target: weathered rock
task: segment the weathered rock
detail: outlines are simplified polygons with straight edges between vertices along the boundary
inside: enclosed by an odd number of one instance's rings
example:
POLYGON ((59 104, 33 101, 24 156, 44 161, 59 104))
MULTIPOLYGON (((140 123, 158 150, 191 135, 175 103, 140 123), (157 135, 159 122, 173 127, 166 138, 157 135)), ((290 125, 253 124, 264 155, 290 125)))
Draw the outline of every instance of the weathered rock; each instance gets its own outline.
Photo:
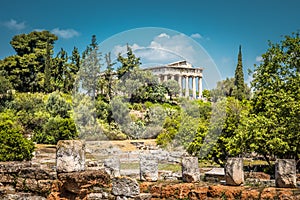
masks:
POLYGON ((243 163, 243 159, 241 158, 229 158, 225 166, 225 180, 227 185, 238 186, 244 183, 244 178, 243 163))
POLYGON ((212 168, 211 170, 204 173, 205 175, 204 179, 206 180, 204 181, 215 182, 219 182, 224 181, 225 177, 225 173, 224 168, 212 168))
POLYGON ((37 180, 33 179, 27 179, 21 178, 17 178, 16 181, 16 189, 20 191, 25 191, 25 190, 34 192, 38 192, 39 190, 39 188, 37 180))
POLYGON ((249 178, 253 179, 257 179, 270 180, 271 178, 271 176, 270 175, 263 172, 244 172, 244 177, 245 179, 249 178))
POLYGON ((157 181, 158 179, 158 160, 157 158, 152 156, 153 155, 142 155, 140 159, 140 180, 147 181, 157 181))
POLYGON ((57 143, 56 162, 56 168, 58 173, 73 172, 81 171, 85 170, 85 144, 83 141, 77 140, 61 140, 57 143))
POLYGON ((140 194, 140 190, 139 185, 136 180, 132 179, 128 177, 115 177, 117 178, 113 178, 112 185, 112 194, 117 196, 134 197, 140 194))
POLYGON ((0 173, 18 173, 21 169, 29 167, 31 167, 31 162, 27 161, 19 162, 21 161, 13 161, 11 162, 0 162, 0 173))
POLYGON ((275 182, 277 187, 286 188, 294 188, 297 186, 296 183, 296 164, 295 160, 291 159, 278 159, 275 164, 275 182))
POLYGON ((152 197, 152 195, 148 193, 142 193, 135 199, 138 200, 150 200, 152 197))
POLYGON ((110 175, 112 176, 110 177, 116 177, 120 176, 120 159, 118 158, 108 158, 110 159, 105 159, 104 161, 104 165, 106 172, 110 175))
POLYGON ((1 200, 46 200, 46 198, 41 196, 30 194, 32 193, 17 193, 15 194, 11 194, 1 197, 1 200))
POLYGON ((87 200, 100 200, 109 199, 109 195, 107 193, 103 192, 104 193, 91 193, 87 195, 87 200))
POLYGON ((196 157, 183 157, 182 160, 182 180, 185 182, 196 182, 200 180, 200 174, 198 162, 198 158, 196 157))
POLYGON ((62 190, 70 192, 75 194, 79 194, 82 190, 88 187, 93 187, 91 186, 95 185, 103 187, 108 187, 108 186, 110 182, 110 178, 108 174, 103 170, 98 170, 96 171, 88 171, 80 172, 62 173, 58 175, 59 180, 62 182, 61 189, 59 190, 62 190))

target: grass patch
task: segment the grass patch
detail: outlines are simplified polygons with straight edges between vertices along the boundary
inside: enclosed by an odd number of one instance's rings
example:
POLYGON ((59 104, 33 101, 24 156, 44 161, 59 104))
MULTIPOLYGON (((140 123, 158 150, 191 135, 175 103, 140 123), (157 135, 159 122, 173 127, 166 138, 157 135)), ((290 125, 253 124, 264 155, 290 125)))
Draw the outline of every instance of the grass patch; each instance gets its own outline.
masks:
POLYGON ((203 160, 199 162, 199 168, 214 167, 222 167, 220 165, 212 161, 208 160, 203 160))
POLYGON ((245 166, 251 165, 249 166, 256 165, 268 165, 267 161, 261 160, 243 160, 244 167, 245 166))
MULTIPOLYGON (((173 164, 163 163, 159 163, 158 166, 158 170, 165 170, 175 172, 181 171, 181 165, 179 164, 173 164)), ((133 163, 120 163, 120 167, 122 170, 139 169, 139 163, 131 162, 133 163)))
POLYGON ((123 170, 135 169, 139 169, 139 163, 129 162, 131 163, 120 163, 120 169, 123 170))
POLYGON ((158 170, 165 170, 175 172, 181 171, 181 165, 179 164, 174 164, 162 163, 158 165, 158 170))

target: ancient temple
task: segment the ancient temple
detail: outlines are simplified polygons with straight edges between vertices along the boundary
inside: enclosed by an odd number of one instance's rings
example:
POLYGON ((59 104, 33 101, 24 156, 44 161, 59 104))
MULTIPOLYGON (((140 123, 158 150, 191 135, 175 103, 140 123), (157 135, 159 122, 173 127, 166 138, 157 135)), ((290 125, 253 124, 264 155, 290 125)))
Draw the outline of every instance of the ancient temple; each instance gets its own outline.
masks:
POLYGON ((184 60, 161 66, 150 67, 146 69, 149 70, 155 75, 158 76, 160 82, 169 80, 170 79, 175 80, 178 82, 180 89, 179 95, 182 96, 195 98, 202 98, 202 74, 203 68, 198 68, 192 67, 192 65, 186 61, 184 60), (190 94, 190 89, 192 92, 192 94, 190 94), (191 85, 190 82, 190 78, 191 80, 191 85), (196 85, 197 83, 198 87, 196 85))

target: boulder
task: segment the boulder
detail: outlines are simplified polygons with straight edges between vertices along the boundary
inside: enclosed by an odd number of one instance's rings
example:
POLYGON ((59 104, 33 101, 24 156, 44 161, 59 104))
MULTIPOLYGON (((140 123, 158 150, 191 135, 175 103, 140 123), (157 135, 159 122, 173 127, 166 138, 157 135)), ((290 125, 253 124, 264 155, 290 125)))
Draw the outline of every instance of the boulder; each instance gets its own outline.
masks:
POLYGON ((183 157, 182 160, 182 178, 184 182, 195 182, 200 181, 200 173, 199 169, 198 158, 196 157, 183 157))
POLYGON ((225 168, 225 177, 226 185, 238 186, 244 183, 244 178, 243 163, 243 159, 241 158, 229 158, 226 163, 225 168))
POLYGON ((296 180, 296 163, 294 159, 277 159, 277 160, 275 164, 275 183, 277 187, 286 188, 293 188, 297 187, 296 180))
POLYGON ((140 190, 138 182, 134 179, 127 177, 114 177, 112 181, 112 194, 116 196, 127 197, 135 197, 139 195, 140 194, 140 190))
POLYGON ((151 155, 142 155, 140 159, 140 180, 147 181, 157 181, 158 179, 158 159, 155 157, 151 155))
POLYGON ((85 145, 84 141, 76 140, 60 140, 57 144, 56 161, 56 165, 57 173, 76 172, 85 170, 85 145))

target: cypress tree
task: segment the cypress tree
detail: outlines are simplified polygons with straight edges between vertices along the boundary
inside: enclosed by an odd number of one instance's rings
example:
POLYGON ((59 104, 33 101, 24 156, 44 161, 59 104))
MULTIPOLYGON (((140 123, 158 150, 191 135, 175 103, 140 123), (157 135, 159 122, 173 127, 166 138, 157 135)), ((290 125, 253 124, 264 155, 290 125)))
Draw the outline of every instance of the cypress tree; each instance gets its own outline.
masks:
POLYGON ((45 75, 44 84, 44 90, 47 92, 51 92, 52 90, 50 79, 51 79, 51 48, 49 44, 49 42, 47 39, 46 48, 45 62, 44 77, 45 75))
POLYGON ((234 84, 236 87, 236 95, 235 95, 238 100, 243 100, 241 99, 245 98, 245 91, 244 78, 243 69, 242 60, 241 45, 239 46, 238 61, 237 66, 235 70, 235 79, 234 84))

